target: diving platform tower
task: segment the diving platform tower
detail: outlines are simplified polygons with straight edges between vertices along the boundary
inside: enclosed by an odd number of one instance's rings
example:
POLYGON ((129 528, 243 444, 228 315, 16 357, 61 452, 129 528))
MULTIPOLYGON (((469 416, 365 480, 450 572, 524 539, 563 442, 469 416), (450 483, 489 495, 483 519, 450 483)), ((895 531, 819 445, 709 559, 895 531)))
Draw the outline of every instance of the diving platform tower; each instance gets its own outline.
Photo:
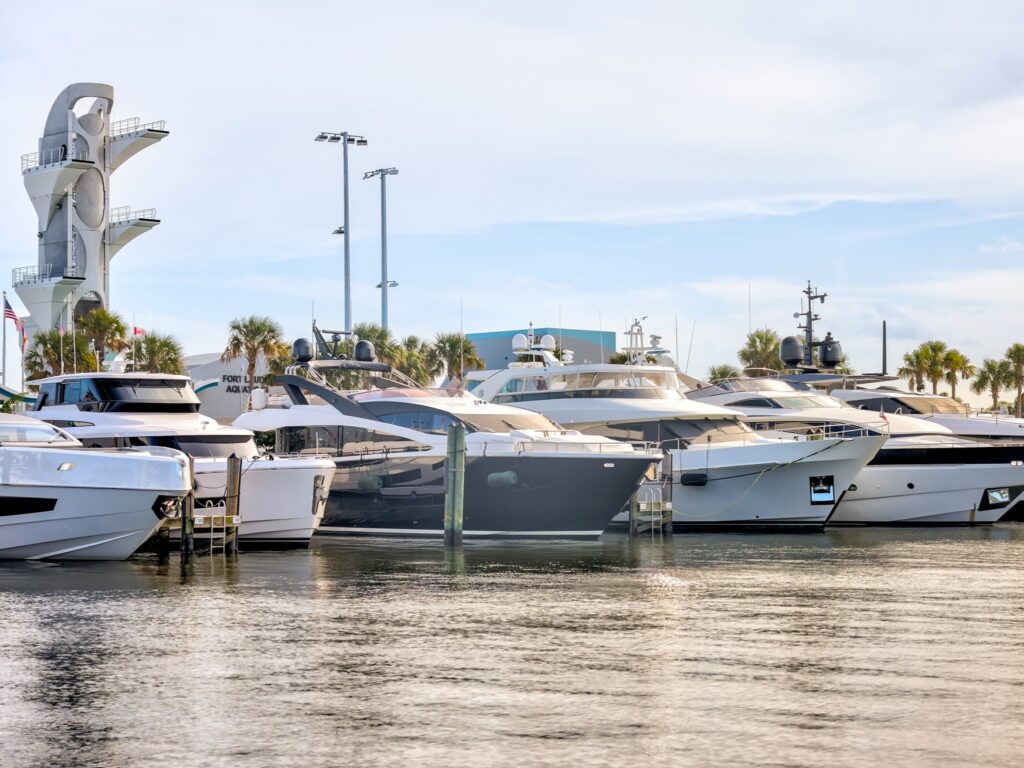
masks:
POLYGON ((95 83, 74 83, 59 94, 49 112, 37 152, 22 156, 21 168, 25 187, 37 214, 38 259, 35 265, 13 269, 12 285, 29 312, 25 328, 30 339, 38 332, 69 324, 96 307, 108 307, 110 262, 123 246, 159 223, 154 209, 133 210, 129 207, 110 208, 110 177, 126 160, 167 136, 163 121, 142 124, 137 117, 111 123, 114 91, 111 85, 95 83))

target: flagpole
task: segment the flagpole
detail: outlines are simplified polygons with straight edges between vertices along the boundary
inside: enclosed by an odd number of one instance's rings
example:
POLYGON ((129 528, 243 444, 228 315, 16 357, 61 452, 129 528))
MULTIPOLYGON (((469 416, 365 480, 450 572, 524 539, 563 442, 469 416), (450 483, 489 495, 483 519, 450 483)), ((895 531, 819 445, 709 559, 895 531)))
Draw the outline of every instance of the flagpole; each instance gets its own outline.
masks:
POLYGON ((3 309, 4 315, 3 319, 2 340, 2 368, 0 368, 0 384, 6 386, 7 359, 6 346, 6 340, 7 336, 6 331, 7 315, 6 317, 7 303, 7 296, 6 291, 2 291, 3 301, 3 309))
POLYGON ((59 331, 60 362, 61 370, 61 375, 63 376, 65 371, 64 360, 64 348, 63 339, 65 335, 65 323, 64 325, 66 305, 62 307, 61 318, 61 325, 59 331))
POLYGON ((77 346, 75 332, 74 305, 72 296, 69 293, 69 305, 70 327, 72 347, 73 365, 73 372, 77 374, 77 346))

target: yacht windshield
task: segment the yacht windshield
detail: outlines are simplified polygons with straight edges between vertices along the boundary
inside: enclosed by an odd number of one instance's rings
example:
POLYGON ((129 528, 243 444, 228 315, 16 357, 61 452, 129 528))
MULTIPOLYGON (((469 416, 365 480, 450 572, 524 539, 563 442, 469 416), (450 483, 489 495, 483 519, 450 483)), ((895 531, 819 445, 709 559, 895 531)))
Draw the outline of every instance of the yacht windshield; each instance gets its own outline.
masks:
POLYGON ((965 407, 952 398, 940 396, 918 396, 910 398, 896 398, 904 406, 908 412, 923 414, 965 414, 965 407))
POLYGON ((812 408, 833 408, 846 406, 846 404, 839 400, 830 396, 809 394, 805 395, 778 396, 773 398, 780 408, 798 410, 812 408))
POLYGON ((187 381, 170 379, 96 379, 95 383, 100 391, 103 400, 118 402, 134 401, 180 403, 199 403, 199 399, 192 390, 187 381))
POLYGON ((561 431, 559 427, 546 417, 540 414, 526 412, 520 413, 472 413, 454 412, 454 416, 466 424, 470 431, 496 433, 505 433, 516 430, 561 431))
POLYGON ((548 399, 575 398, 626 398, 671 399, 676 400, 684 398, 682 387, 675 372, 634 366, 611 370, 596 371, 540 373, 529 371, 509 379, 494 397, 494 402, 517 402, 548 399))
POLYGON ((65 433, 48 424, 41 423, 15 422, 13 423, 0 423, 0 444, 27 443, 50 443, 73 442, 72 438, 68 437, 65 433))
POLYGON ((788 382, 775 379, 737 379, 721 381, 718 385, 731 391, 756 392, 796 392, 800 390, 788 382))

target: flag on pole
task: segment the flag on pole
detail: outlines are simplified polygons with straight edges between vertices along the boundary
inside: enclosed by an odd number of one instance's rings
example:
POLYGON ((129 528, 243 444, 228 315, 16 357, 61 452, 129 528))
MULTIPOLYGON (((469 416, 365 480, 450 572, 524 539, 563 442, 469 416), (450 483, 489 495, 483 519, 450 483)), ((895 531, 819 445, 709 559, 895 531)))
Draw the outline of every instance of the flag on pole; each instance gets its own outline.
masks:
POLYGON ((23 323, 11 306, 8 300, 5 297, 4 302, 3 315, 4 319, 11 319, 14 323, 16 328, 20 331, 23 329, 23 323))
POLYGON ((67 332, 66 328, 63 324, 60 326, 59 333, 60 337, 64 337, 65 336, 67 332))
POLYGON ((145 336, 146 334, 145 330, 139 327, 133 326, 133 336, 145 336))

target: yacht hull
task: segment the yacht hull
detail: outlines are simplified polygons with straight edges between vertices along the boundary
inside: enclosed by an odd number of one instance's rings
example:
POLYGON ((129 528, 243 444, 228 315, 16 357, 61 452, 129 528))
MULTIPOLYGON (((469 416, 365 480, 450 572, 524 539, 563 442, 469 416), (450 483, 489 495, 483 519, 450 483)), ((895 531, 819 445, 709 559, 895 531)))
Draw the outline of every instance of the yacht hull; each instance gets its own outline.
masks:
POLYGON ((998 521, 1020 502, 1024 489, 1024 466, 1005 464, 971 464, 961 465, 939 464, 917 466, 893 464, 866 467, 828 522, 829 526, 874 525, 955 525, 990 524, 998 521), (1006 489, 1009 499, 1008 503, 993 506, 988 499, 988 490, 1006 489))
POLYGON ((760 453, 751 445, 728 448, 673 450, 673 527, 677 529, 790 528, 820 529, 841 500, 844 492, 885 442, 884 436, 770 443, 760 453), (708 479, 704 485, 685 484, 685 479, 700 481, 702 474, 708 479))
MULTIPOLYGON (((303 459, 243 460, 239 507, 239 540, 243 545, 300 547, 307 546, 312 535, 320 525, 327 504, 327 493, 336 469, 331 459, 303 459)), ((196 489, 196 514, 223 514, 226 479, 226 459, 195 459, 196 489)))
MULTIPOLYGON (((466 464, 463 537, 510 538, 597 538, 632 495, 653 460, 650 456, 594 455, 575 457, 532 453, 528 455, 490 456, 468 456, 466 464)), ((443 535, 445 457, 394 454, 372 458, 340 457, 323 522, 318 535, 384 535, 437 537, 443 535)))
POLYGON ((121 560, 128 559, 160 526, 162 522, 152 507, 160 494, 154 491, 108 488, 73 488, 30 486, 0 486, 0 559, 121 560), (48 507, 45 511, 18 513, 18 509, 48 507))

